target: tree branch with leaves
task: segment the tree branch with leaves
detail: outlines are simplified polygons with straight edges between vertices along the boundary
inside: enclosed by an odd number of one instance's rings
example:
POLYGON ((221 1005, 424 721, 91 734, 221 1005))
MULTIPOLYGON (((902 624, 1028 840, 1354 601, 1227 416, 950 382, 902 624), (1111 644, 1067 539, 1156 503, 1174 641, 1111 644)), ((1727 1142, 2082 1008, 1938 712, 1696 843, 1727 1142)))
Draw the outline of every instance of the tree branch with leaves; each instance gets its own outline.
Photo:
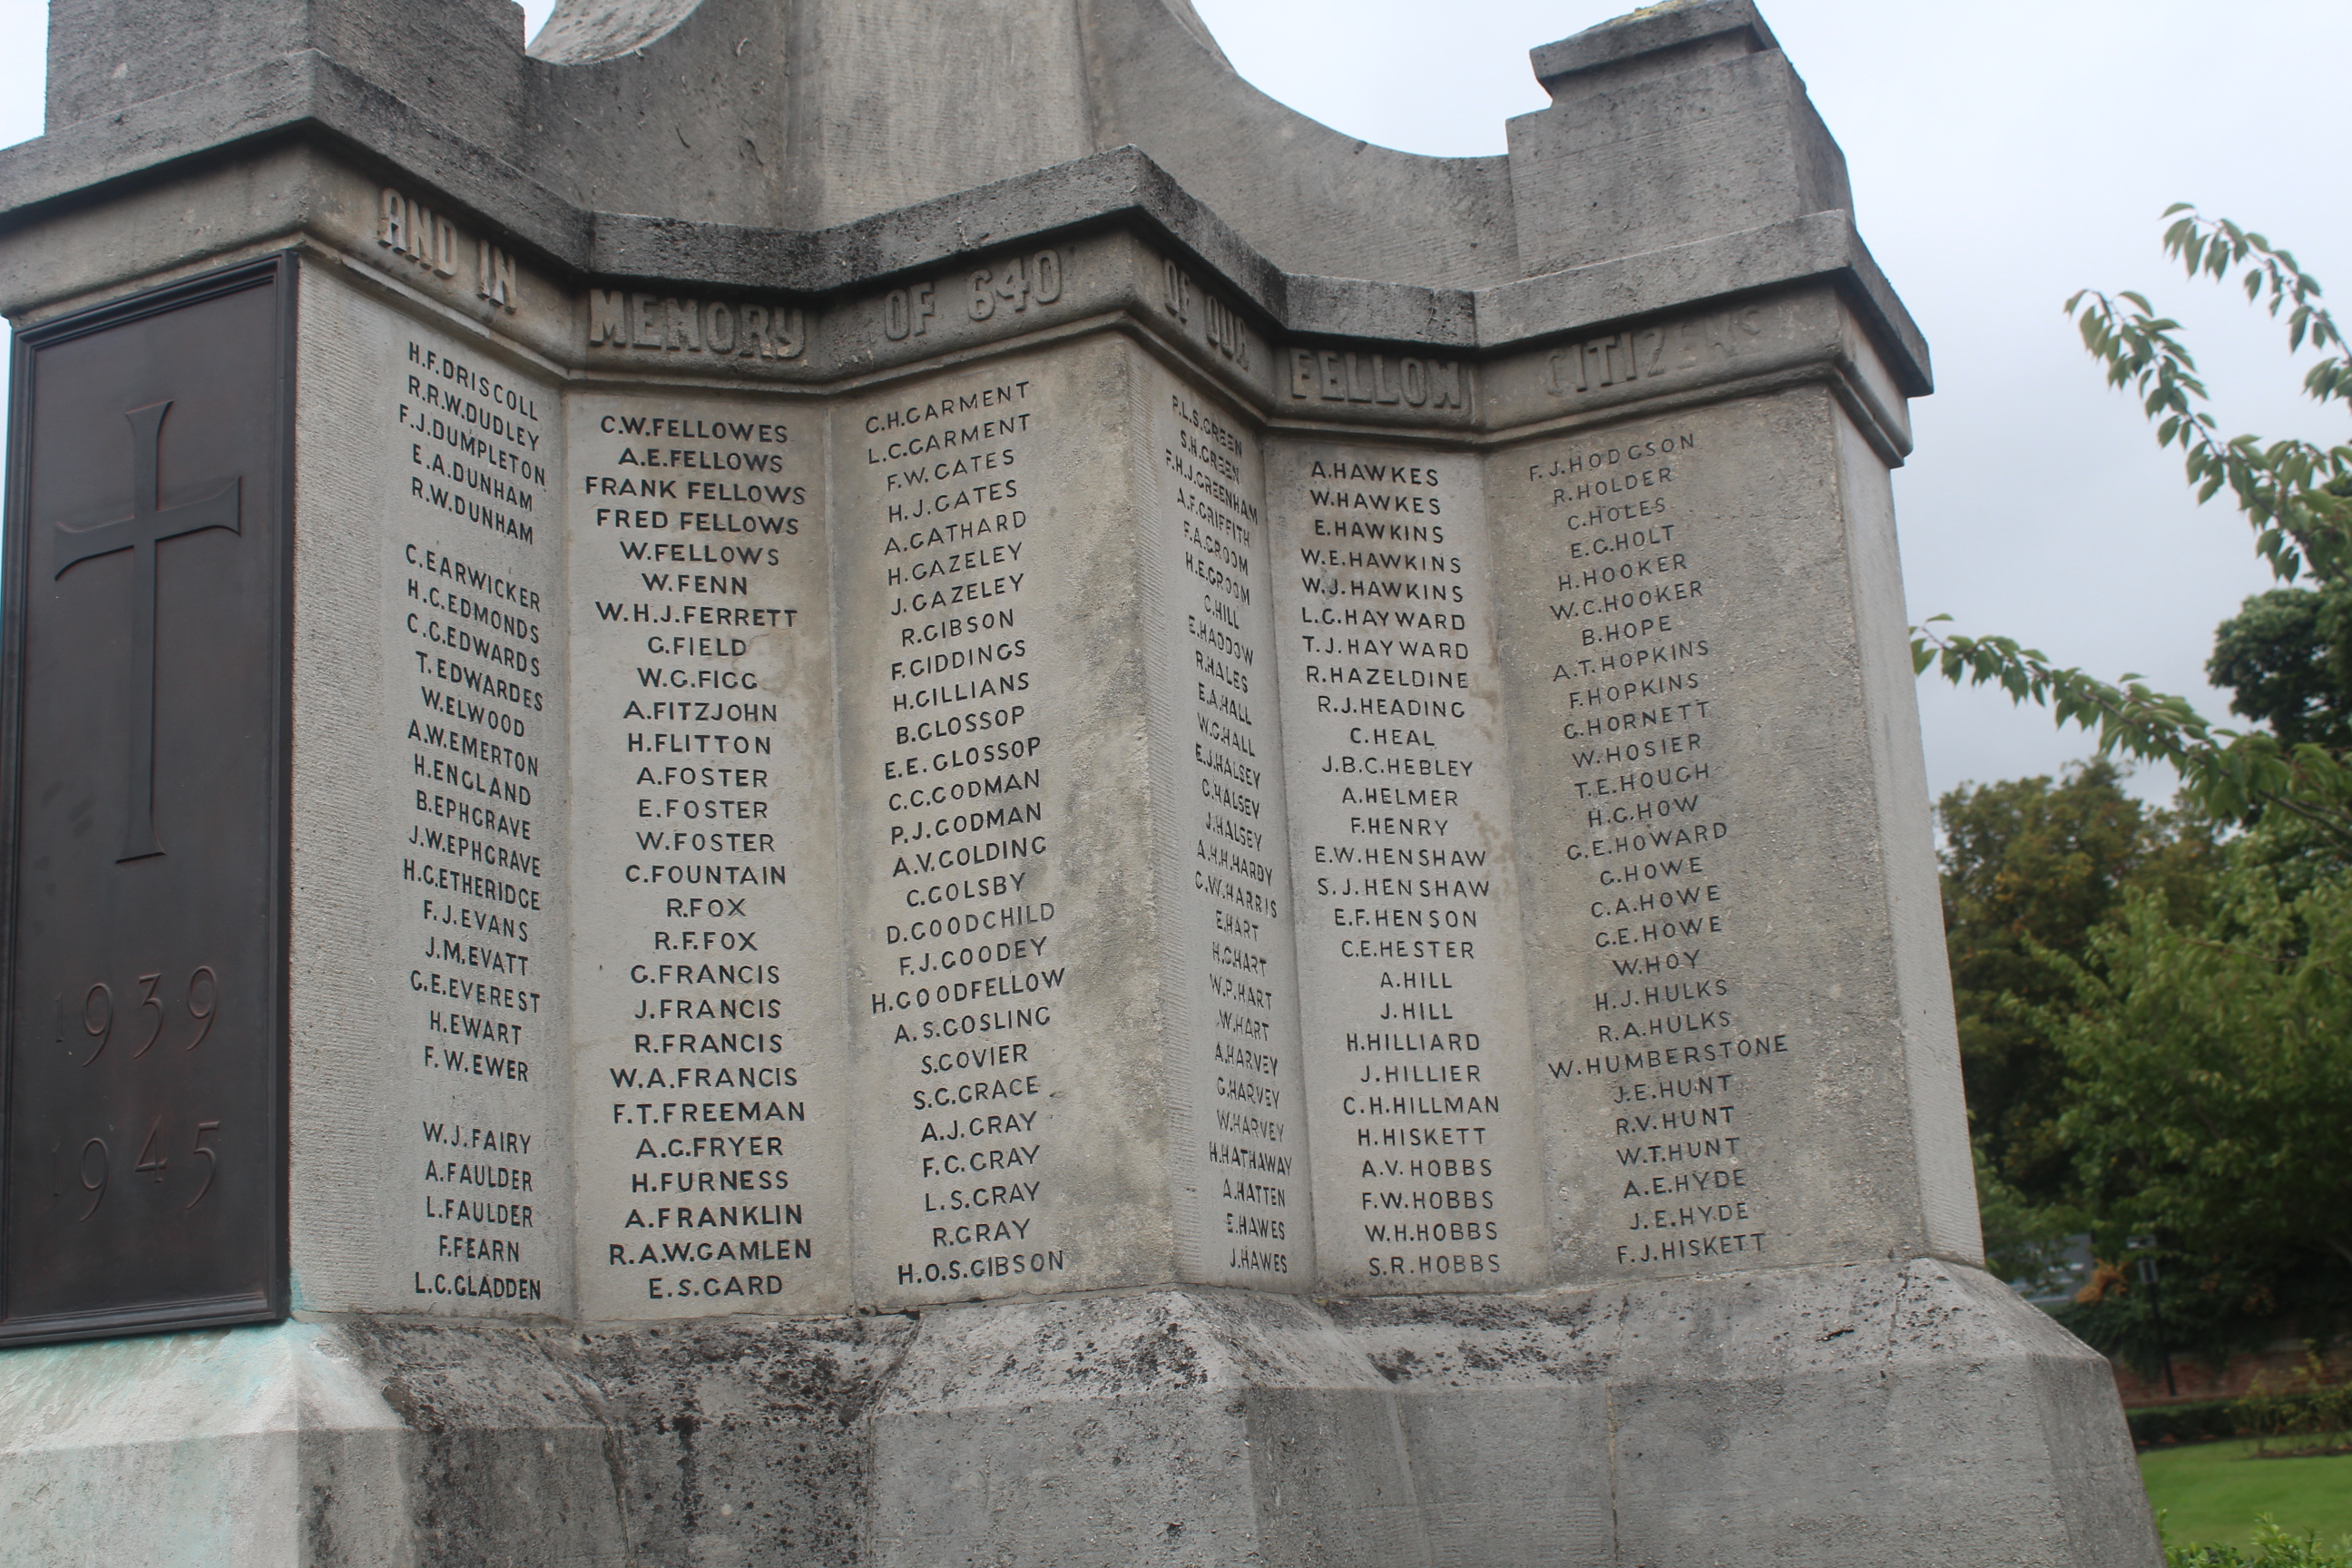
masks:
MULTIPOLYGON (((2004 637, 1973 637, 1938 630, 1950 617, 1938 616, 1913 630, 1914 666, 1960 686, 1992 684, 2095 736, 2099 752, 2173 766, 2191 798, 2218 818, 2242 821, 2274 806, 2307 823, 2343 852, 2352 852, 2352 752, 2314 739, 2287 742, 2273 731, 2221 729, 2184 698, 2151 690, 2133 674, 2107 682, 2004 637)), ((2162 449, 2179 448, 2188 481, 2202 504, 2226 492, 2253 531, 2255 549, 2284 584, 2307 578, 2322 590, 2352 590, 2352 446, 2221 436, 2207 389, 2176 321, 2159 314, 2145 294, 2084 289, 2063 306, 2112 386, 2136 395, 2162 449)), ((2249 301, 2285 325, 2290 353, 2313 347, 2323 354, 2304 377, 2304 392, 2322 405, 2352 404, 2352 353, 2321 299, 2321 286, 2285 249, 2227 219, 2210 220, 2180 203, 2168 210, 2163 247, 2193 278, 2237 279, 2249 301)))
MULTIPOLYGON (((1998 932, 1968 900, 1967 853, 1986 854, 1953 831, 1986 791, 1947 797, 1946 904, 1965 1040, 1976 1042, 1969 1095, 1990 1195, 2021 1258, 2060 1226, 2088 1225, 2102 1258, 2120 1258, 2130 1236, 2155 1236, 2168 1275, 2163 1321, 2113 1268, 2114 1288, 2067 1310, 2069 1322, 2103 1349, 2162 1354, 2189 1342, 2215 1355, 2269 1331, 2281 1310, 2331 1321, 2352 1295, 2352 1161, 2342 1131, 2352 1108, 2352 446, 2224 435, 2180 327, 2142 294, 2083 290, 2064 304, 2109 385, 2136 398, 2162 450, 2178 453, 2200 504, 2227 497, 2279 585, 2252 596, 2220 628, 2208 672, 2244 724, 2227 728, 2133 674, 2104 680, 2008 637, 1959 635, 1941 616, 1913 630, 1916 667, 1960 686, 1991 685, 2093 737, 2101 756, 2165 763, 2179 773, 2195 831, 2219 869, 2186 900, 2126 869, 2101 910, 2070 927, 2044 921, 1998 932), (2008 1079, 1984 1070, 1992 1047, 2007 1049, 2008 1079)), ((2284 330, 2289 353, 2316 353, 2302 390, 2331 413, 2352 403, 2352 356, 2311 275, 2263 236, 2178 205, 2168 212, 2163 247, 2191 277, 2231 283, 2284 330)), ((2000 854, 2035 879, 2012 903, 2041 909, 2063 892, 2063 868, 2031 867, 2010 842, 2000 854)))

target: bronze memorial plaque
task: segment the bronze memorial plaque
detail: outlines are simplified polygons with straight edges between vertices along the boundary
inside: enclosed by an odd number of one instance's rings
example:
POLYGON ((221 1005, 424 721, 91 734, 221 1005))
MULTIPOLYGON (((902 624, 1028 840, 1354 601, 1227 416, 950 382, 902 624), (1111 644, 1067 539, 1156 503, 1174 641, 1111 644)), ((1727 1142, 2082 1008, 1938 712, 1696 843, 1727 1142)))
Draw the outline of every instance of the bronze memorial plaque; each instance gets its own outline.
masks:
POLYGON ((16 341, 7 521, 5 667, 0 667, 6 785, 5 1166, 0 1166, 0 1342, 278 1319, 287 1307, 285 1077, 292 260, 278 256, 122 300, 24 331, 16 341))

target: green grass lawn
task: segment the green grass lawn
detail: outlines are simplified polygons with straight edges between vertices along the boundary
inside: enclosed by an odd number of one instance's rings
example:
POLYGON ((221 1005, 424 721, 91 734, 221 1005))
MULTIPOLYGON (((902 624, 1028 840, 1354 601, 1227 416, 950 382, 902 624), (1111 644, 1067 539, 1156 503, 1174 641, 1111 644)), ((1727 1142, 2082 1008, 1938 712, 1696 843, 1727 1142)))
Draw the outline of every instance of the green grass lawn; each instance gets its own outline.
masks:
POLYGON ((2158 1447, 2143 1451, 2138 1461, 2153 1507, 2163 1512, 2167 1540, 2173 1544, 2249 1545, 2256 1516, 2266 1513, 2295 1537, 2315 1530, 2325 1544, 2352 1532, 2352 1456, 2253 1459, 2251 1441, 2230 1440, 2158 1447))

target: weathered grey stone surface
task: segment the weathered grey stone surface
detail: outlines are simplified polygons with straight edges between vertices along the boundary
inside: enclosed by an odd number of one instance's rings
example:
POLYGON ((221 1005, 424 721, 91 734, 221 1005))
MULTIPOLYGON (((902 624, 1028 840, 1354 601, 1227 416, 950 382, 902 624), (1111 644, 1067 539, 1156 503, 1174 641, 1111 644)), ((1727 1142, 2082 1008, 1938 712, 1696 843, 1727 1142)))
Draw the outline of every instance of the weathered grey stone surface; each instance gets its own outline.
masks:
POLYGON ((299 254, 289 1323, 0 1354, 0 1560, 17 1563, 1199 1564, 2151 1563, 2155 1544, 2105 1363, 1981 1272, 1887 482, 1930 379, 1926 344, 1857 237, 1840 153, 1748 0, 1658 5, 1534 51, 1552 107, 1513 121, 1507 157, 1425 160, 1341 138, 1243 84, 1184 1, 566 0, 530 50, 505 0, 57 1, 47 135, 0 153, 0 308, 26 323, 270 250, 299 254))
POLYGON ((2023 1397, 2052 1412, 2091 1408, 2113 1381, 2105 1363, 1979 1272, 1927 1261, 1719 1277, 1682 1286, 1565 1292, 1541 1299, 1335 1302, 1335 1321, 1393 1383, 1426 1511, 1448 1519, 1451 1539, 1433 1532, 1434 1561, 1700 1563, 1724 1561, 1727 1533, 1758 1560, 1819 1563, 1962 1562, 1995 1532, 2001 1562, 2056 1564, 2118 1550, 2142 1530, 2131 1458, 2073 1425, 2038 1432, 2015 1419, 2009 1405, 2023 1397))
MULTIPOLYGON (((71 85, 43 138, 0 152, 0 205, 31 217, 68 195, 80 206, 113 183, 205 155, 313 131, 400 166, 561 266, 604 273, 821 290, 982 247, 991 239, 1130 214, 1162 230, 1289 329, 1496 346, 1578 317, 1467 334, 1441 324, 1557 268, 1519 255, 1516 214, 1559 199, 1528 171, 1506 176, 1507 159, 1435 160, 1389 152, 1342 137, 1257 94, 1157 0, 1069 0, 1000 19, 1009 37, 1082 35, 1092 41, 1095 132, 1024 167, 993 169, 967 183, 942 170, 898 204, 876 197, 819 211, 785 206, 767 178, 705 197, 744 137, 704 136, 724 157, 694 157, 692 113, 739 115, 758 91, 678 95, 667 84, 699 69, 733 82, 744 59, 776 59, 774 9, 749 0, 707 0, 673 26, 593 67, 523 57, 507 31, 520 13, 501 0, 443 0, 427 26, 367 25, 360 0, 283 0, 268 7, 193 7, 176 17, 142 9, 135 30, 107 5, 60 5, 51 58, 71 85), (233 39, 216 63, 168 60, 153 92, 95 62, 128 63, 131 38, 165 35, 233 39), (573 156, 650 161, 598 181, 562 177, 541 165, 573 156), (480 81, 446 74, 457 37, 474 47, 461 57, 480 81), (670 127, 667 139, 637 134, 639 116, 670 127)), ((1927 346, 1825 188, 1801 189, 1793 178, 1777 204, 1717 203, 1716 226, 1590 257, 1589 263, 1760 230, 1736 248, 1643 262, 1644 277, 1687 279, 1580 316, 1593 321, 1806 277, 1831 276, 1855 291, 1893 345, 1906 392, 1928 390, 1927 346), (1780 241, 1772 231, 1808 213, 1835 217, 1836 238, 1780 241)), ((940 137, 920 122, 862 120, 799 177, 852 188, 894 184, 897 152, 955 159, 992 140, 985 121, 940 137)), ((1701 121, 1654 126, 1646 155, 1707 168, 1701 121)), ((1008 123, 1026 113, 1017 92, 967 93, 961 78, 929 95, 1008 123)), ((1786 65, 1768 89, 1791 119, 1817 122, 1786 65)), ((606 8, 563 5, 542 35, 552 44, 606 8)), ((31 277, 6 289, 11 311, 58 295, 31 277)), ((1749 5, 1722 36, 1769 42, 1749 5)), ((103 286, 93 246, 65 289, 103 286)), ((266 185, 279 202, 299 191, 279 179, 266 185)), ((821 27, 826 7, 794 9, 821 27)), ((646 7, 649 23, 679 8, 646 7)))
POLYGON ((2084 1418, 2112 1385, 2105 1363, 1979 1273, 1926 1261, 1715 1278, 1669 1288, 1302 1302, 1232 1290, 1175 1289, 784 1323, 724 1318, 589 1333, 376 1319, 16 1352, 8 1369, 0 1498, 8 1563, 136 1561, 355 1563, 1179 1563, 1633 1565, 1756 1561, 1861 1567, 1899 1560, 1963 1563, 1997 1539, 2000 1562, 2035 1566, 2102 1562, 2145 1530, 2130 1454, 2084 1418), (110 1506, 127 1489, 157 1502, 152 1511, 110 1506))

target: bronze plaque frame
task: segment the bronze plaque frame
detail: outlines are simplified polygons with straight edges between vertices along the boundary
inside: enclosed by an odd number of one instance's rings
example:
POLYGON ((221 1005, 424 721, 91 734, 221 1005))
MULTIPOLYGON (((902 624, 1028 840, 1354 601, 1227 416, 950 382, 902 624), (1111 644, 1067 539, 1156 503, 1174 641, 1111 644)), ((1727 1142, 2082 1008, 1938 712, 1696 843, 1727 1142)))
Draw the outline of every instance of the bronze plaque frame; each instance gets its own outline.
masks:
POLYGON ((15 340, 0 659, 0 1344, 279 1321, 288 1311, 287 1025, 293 418, 297 263, 289 251, 134 294, 20 332, 15 340))

